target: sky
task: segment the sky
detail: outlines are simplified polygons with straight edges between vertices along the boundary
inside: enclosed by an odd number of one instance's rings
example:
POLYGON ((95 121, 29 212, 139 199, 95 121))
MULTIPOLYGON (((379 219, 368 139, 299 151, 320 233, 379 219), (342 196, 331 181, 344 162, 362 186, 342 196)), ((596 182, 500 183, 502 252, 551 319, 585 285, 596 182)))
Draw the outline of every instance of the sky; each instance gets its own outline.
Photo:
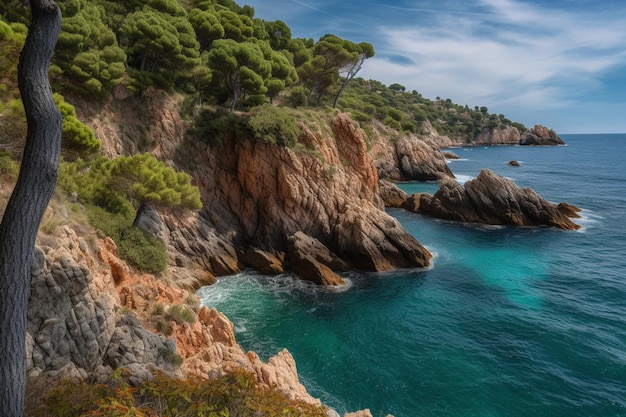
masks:
POLYGON ((398 83, 431 99, 440 97, 461 105, 488 107, 490 113, 502 114, 529 127, 540 124, 556 130, 558 134, 577 133, 626 133, 626 0, 389 0, 384 2, 377 0, 238 0, 237 4, 254 6, 256 17, 269 21, 282 20, 292 29, 292 37, 312 38, 316 41, 325 34, 330 33, 355 42, 370 42, 377 53, 366 62, 357 76, 380 81, 387 85, 398 83))

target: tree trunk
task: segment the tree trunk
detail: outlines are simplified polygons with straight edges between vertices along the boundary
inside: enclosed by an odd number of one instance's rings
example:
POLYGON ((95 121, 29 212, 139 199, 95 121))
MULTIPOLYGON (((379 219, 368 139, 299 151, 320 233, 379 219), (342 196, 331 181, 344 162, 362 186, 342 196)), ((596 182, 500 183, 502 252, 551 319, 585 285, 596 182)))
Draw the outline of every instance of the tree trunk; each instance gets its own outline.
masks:
POLYGON ((24 403, 26 382, 25 345, 28 300, 30 292, 30 270, 35 241, 41 219, 55 188, 58 172, 61 138, 62 118, 54 102, 48 78, 49 63, 53 53, 61 24, 61 12, 54 0, 30 0, 32 15, 32 20, 18 66, 18 82, 26 114, 28 131, 19 177, 0 225, 0 416, 20 417, 24 415, 24 403))

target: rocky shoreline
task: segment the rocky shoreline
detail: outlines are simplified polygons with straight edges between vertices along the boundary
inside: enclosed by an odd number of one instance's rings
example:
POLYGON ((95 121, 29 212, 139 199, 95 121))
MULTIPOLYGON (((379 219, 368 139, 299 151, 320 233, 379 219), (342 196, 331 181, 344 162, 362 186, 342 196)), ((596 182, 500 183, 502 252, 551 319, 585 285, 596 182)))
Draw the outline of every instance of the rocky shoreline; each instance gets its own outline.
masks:
MULTIPOLYGON (((334 113, 328 121, 331 133, 319 126, 301 125, 303 150, 250 141, 226 141, 221 148, 183 138, 188 127, 175 110, 178 99, 155 92, 146 93, 146 113, 160 122, 148 134, 154 144, 153 154, 175 166, 181 157, 193 160, 186 167, 201 190, 204 209, 194 214, 145 212, 140 224, 164 240, 171 261, 164 278, 138 273, 119 259, 111 239, 96 239, 94 231, 79 225, 57 227, 53 236, 41 233, 33 267, 27 343, 29 377, 53 380, 66 377, 103 382, 118 366, 130 369, 135 382, 148 378, 156 370, 174 375, 207 378, 237 369, 252 371, 260 384, 281 389, 290 397, 317 404, 298 380, 297 367, 289 352, 283 350, 264 364, 254 352, 244 352, 236 342, 232 323, 218 311, 199 306, 192 292, 197 288, 214 283, 217 276, 230 275, 251 267, 268 276, 290 271, 321 285, 342 285, 341 272, 353 269, 372 271, 428 266, 432 255, 383 208, 392 206, 460 221, 493 221, 499 211, 507 224, 534 225, 548 213, 563 216, 540 224, 575 229, 569 218, 575 216, 577 208, 567 205, 554 207, 528 190, 521 190, 486 171, 474 185, 458 186, 440 148, 455 145, 448 137, 440 137, 431 129, 421 136, 409 135, 390 140, 392 133, 383 125, 375 125, 375 136, 367 136, 346 114, 334 113), (393 181, 440 181, 442 187, 435 195, 406 196, 393 181), (177 304, 193 317, 188 322, 166 319, 163 314, 177 304), (487 201, 486 206, 476 207, 476 201, 487 201), (520 213, 509 210, 519 206, 520 213)), ((103 122, 113 111, 106 107, 101 113, 84 118, 103 140, 103 150, 112 157, 134 148, 117 126, 103 122)), ((492 134, 492 138, 483 138, 481 144, 505 144, 504 135, 492 134)), ((538 137, 554 135, 535 127, 532 134, 538 137)), ((58 210, 49 209, 48 218, 60 215, 58 210)), ((372 416, 367 409, 354 416, 372 416)))

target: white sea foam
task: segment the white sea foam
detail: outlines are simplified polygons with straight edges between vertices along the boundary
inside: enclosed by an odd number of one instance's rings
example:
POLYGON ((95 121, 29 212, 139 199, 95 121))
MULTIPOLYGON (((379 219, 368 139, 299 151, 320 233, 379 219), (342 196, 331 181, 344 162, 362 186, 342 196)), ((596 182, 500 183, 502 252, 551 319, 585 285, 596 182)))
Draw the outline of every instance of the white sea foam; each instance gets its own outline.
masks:
POLYGON ((466 182, 474 179, 476 177, 474 177, 467 175, 456 175, 456 179, 458 183, 462 185, 466 182))
POLYGON ((582 211, 578 213, 581 217, 572 219, 571 220, 577 224, 582 227, 577 231, 582 233, 586 232, 588 228, 600 224, 604 219, 604 217, 590 210, 586 209, 582 209, 582 211))

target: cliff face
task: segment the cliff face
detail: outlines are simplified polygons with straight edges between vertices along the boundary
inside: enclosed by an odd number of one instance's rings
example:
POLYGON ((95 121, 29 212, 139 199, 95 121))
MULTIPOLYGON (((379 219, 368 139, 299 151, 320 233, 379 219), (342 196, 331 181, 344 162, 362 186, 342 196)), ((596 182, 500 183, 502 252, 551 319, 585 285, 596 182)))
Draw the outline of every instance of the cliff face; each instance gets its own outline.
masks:
MULTIPOLYGON (((244 141, 227 141, 221 148, 212 147, 199 142, 187 143, 185 152, 193 157, 193 176, 202 193, 205 206, 199 214, 187 217, 167 216, 151 219, 148 226, 163 238, 177 258, 177 264, 189 268, 191 264, 219 275, 235 272, 249 263, 250 256, 241 256, 250 248, 262 249, 289 264, 289 238, 299 231, 316 240, 328 250, 359 269, 379 271, 397 267, 420 267, 429 264, 430 254, 398 222, 384 212, 384 203, 379 194, 378 174, 367 149, 363 133, 346 115, 338 114, 331 121, 333 137, 303 126, 300 150, 260 142, 244 141)), ((334 267, 322 263, 321 269, 334 267)))
POLYGON ((446 162, 445 156, 441 153, 440 148, 448 146, 452 146, 452 142, 446 137, 437 136, 433 129, 426 134, 420 137, 413 135, 406 135, 390 140, 391 135, 397 136, 396 132, 392 133, 389 129, 382 126, 378 126, 377 136, 380 138, 374 142, 370 152, 372 156, 380 178, 393 181, 430 181, 439 180, 445 177, 454 177, 446 162))
POLYGON ((503 127, 505 128, 498 127, 488 130, 486 130, 477 135, 474 144, 479 146, 500 145, 520 145, 520 134, 517 128, 510 126, 503 127))
MULTIPOLYGON (((156 370, 177 376, 190 375, 206 378, 236 369, 243 369, 256 373, 259 383, 280 389, 292 398, 318 404, 299 382, 295 363, 289 352, 283 350, 264 364, 254 352, 245 353, 236 342, 232 324, 225 316, 213 309, 197 308, 187 291, 175 288, 152 276, 133 273, 127 265, 117 257, 114 243, 109 239, 83 239, 68 225, 56 229, 54 236, 40 236, 32 269, 31 297, 29 301, 27 347, 27 371, 30 378, 43 378, 51 382, 61 378, 79 378, 105 382, 115 368, 129 368, 132 383, 150 378, 156 370), (171 306, 184 306, 193 319, 183 322, 174 320, 155 310, 160 305, 166 313, 171 306), (156 332, 159 323, 171 326, 171 335, 166 337, 156 332), (176 361, 177 354, 182 360, 182 365, 176 361)), ((80 235, 91 231, 81 228, 80 235)))

